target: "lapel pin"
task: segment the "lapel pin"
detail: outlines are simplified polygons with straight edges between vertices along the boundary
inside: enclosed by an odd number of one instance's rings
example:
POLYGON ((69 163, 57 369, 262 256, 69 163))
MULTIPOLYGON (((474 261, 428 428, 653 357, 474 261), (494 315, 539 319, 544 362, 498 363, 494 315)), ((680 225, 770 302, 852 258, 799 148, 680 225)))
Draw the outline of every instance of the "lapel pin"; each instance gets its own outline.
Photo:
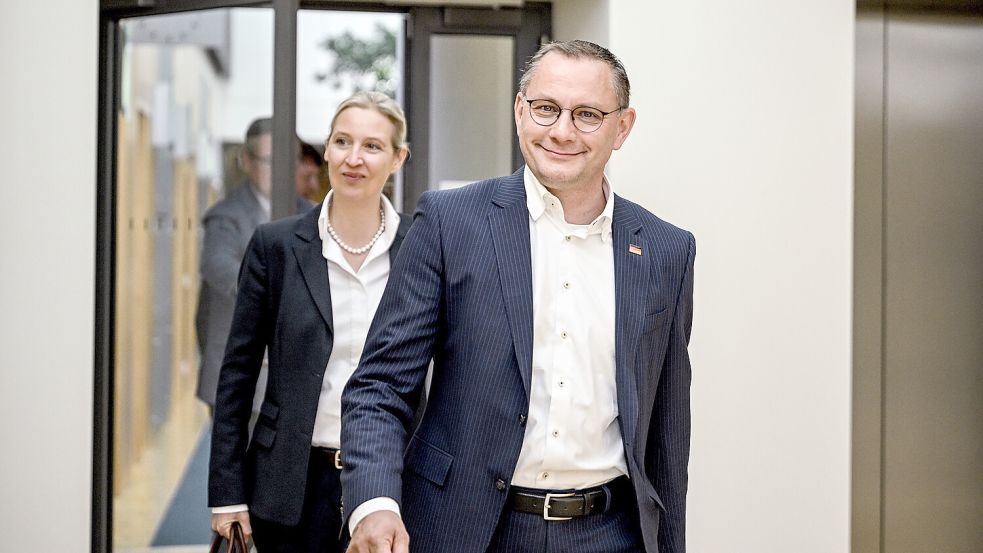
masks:
POLYGON ((629 244, 629 245, 628 249, 629 253, 634 254, 640 256, 642 256, 642 249, 641 247, 634 244, 629 244))

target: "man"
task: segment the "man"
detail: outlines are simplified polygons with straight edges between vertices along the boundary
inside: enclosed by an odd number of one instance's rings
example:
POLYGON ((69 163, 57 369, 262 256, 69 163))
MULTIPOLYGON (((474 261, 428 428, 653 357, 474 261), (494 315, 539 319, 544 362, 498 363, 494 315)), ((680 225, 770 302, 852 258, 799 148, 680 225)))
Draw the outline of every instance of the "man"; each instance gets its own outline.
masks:
POLYGON ((305 142, 299 141, 300 148, 295 177, 296 193, 298 205, 298 213, 302 212, 302 208, 306 205, 308 209, 323 198, 321 181, 322 167, 324 162, 322 156, 314 146, 305 142))
POLYGON ((694 238, 615 194, 603 171, 611 153, 625 142, 637 116, 629 104, 629 83, 621 62, 607 50, 586 41, 547 44, 530 60, 514 104, 515 123, 526 167, 512 175, 423 196, 372 326, 360 365, 342 398, 342 479, 352 552, 474 553, 619 552, 680 553, 685 551, 685 507, 690 434, 688 345, 692 313, 694 238), (414 400, 423 388, 431 355, 434 364, 427 408, 417 430, 410 434, 414 400))
POLYGON ((247 180, 232 191, 223 199, 207 210, 203 218, 204 236, 200 262, 201 284, 196 319, 196 326, 201 357, 200 362, 197 396, 214 410, 219 374, 233 315, 239 269, 249 241, 255 230, 260 224, 270 220, 272 132, 272 119, 262 118, 253 121, 246 130, 245 143, 238 153, 237 161, 247 180))
MULTIPOLYGON (((261 118, 253 121, 247 129, 245 143, 238 153, 237 163, 246 176, 246 181, 209 209, 203 219, 204 237, 200 263, 201 286, 196 317, 196 327, 201 358, 200 363, 197 396, 214 411, 219 374, 232 320, 238 274, 249 241, 257 227, 271 219, 271 192, 272 118, 261 118)), ((321 161, 316 149, 299 141, 301 145, 296 172, 296 214, 306 213, 317 204, 308 199, 312 180, 319 183, 320 166, 308 159, 312 154, 302 146, 309 146, 316 160, 321 161), (311 163, 315 168, 314 177, 308 168, 311 163)), ((265 388, 267 376, 264 369, 259 379, 254 406, 257 413, 265 388)))

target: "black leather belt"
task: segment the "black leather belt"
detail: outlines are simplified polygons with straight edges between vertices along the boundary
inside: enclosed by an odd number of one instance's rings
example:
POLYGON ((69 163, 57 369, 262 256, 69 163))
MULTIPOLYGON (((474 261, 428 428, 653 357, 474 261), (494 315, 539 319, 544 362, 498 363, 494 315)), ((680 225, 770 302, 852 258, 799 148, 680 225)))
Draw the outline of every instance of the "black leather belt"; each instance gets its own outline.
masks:
POLYGON ((607 512, 612 506, 635 500, 633 489, 628 476, 621 476, 603 485, 580 490, 554 491, 512 486, 509 495, 509 503, 513 510, 540 515, 546 520, 567 520, 572 518, 607 512))
POLYGON ((312 449, 316 452, 329 458, 329 461, 333 463, 335 468, 339 470, 343 470, 343 465, 341 459, 341 450, 332 448, 320 447, 313 447, 312 449))

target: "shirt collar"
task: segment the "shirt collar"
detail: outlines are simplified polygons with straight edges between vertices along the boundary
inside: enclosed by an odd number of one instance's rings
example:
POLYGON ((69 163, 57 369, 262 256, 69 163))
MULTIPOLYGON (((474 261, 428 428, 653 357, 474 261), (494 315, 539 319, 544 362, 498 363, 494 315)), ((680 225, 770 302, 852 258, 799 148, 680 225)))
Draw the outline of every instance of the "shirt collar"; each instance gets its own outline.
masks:
POLYGON ((594 234, 600 234, 602 241, 606 243, 610 241, 614 206, 613 189, 607 176, 603 175, 602 185, 606 200, 604 209, 592 222, 586 225, 572 225, 565 222, 561 203, 538 179, 527 165, 524 170, 524 185, 527 203, 527 208, 533 221, 537 221, 545 212, 553 222, 570 231, 571 234, 588 236, 594 234))
MULTIPOLYGON (((387 254, 395 239, 400 221, 400 217, 387 197, 383 195, 381 200, 385 221, 385 229, 382 236, 373 246, 363 263, 362 267, 381 255, 387 254)), ((317 224, 319 237, 322 241, 322 254, 325 259, 332 261, 346 268, 350 268, 342 253, 340 246, 328 235, 327 229, 328 211, 333 195, 333 190, 328 192, 321 206, 317 224)))

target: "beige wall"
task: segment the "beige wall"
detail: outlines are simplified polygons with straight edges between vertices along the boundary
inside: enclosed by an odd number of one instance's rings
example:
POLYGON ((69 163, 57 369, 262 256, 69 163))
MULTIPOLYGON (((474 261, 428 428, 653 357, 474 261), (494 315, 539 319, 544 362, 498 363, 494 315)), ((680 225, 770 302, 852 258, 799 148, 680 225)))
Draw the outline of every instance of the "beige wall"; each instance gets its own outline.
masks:
POLYGON ((693 361, 693 442, 690 469, 688 549, 695 552, 842 553, 849 550, 851 361, 853 2, 812 0, 798 2, 709 0, 702 2, 595 2, 562 0, 554 5, 556 39, 587 37, 604 41, 624 60, 631 78, 638 123, 623 150, 614 154, 609 169, 616 190, 673 223, 693 231, 697 238, 695 317, 691 349, 693 361), (581 21, 607 21, 607 32, 586 28, 581 21))
POLYGON ((4 3, 0 24, 0 72, 4 84, 0 89, 0 226, 0 353, 0 443, 4 444, 0 462, 0 547, 5 551, 83 551, 89 549, 90 515, 93 365, 93 335, 98 6, 97 0, 54 0, 42 2, 23 0, 4 3))

